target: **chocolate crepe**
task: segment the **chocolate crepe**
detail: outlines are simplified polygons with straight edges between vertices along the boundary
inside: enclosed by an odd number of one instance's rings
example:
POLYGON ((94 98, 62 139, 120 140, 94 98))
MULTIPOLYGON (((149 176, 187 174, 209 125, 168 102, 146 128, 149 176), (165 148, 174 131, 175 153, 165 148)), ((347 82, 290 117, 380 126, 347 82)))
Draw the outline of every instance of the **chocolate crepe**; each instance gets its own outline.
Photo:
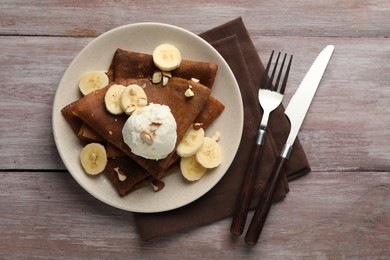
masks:
MULTIPOLYGON (((159 70, 154 64, 152 55, 150 54, 141 53, 119 49, 117 49, 115 53, 107 74, 110 80, 110 81, 131 78, 149 78, 152 76, 153 72, 159 70)), ((198 61, 192 61, 183 59, 179 67, 171 72, 173 77, 178 77, 190 80, 192 78, 198 79, 200 83, 210 88, 213 86, 218 67, 216 64, 198 61)))
MULTIPOLYGON (((256 136, 262 113, 257 98, 257 93, 264 67, 260 59, 241 18, 238 18, 199 35, 211 43, 216 48, 229 64, 239 84, 244 105, 244 130, 237 154, 230 168, 219 183, 203 197, 188 205, 172 211, 151 214, 135 213, 134 218, 142 239, 146 240, 169 233, 211 223, 227 217, 232 216, 238 197, 245 170, 243 166, 247 165, 250 152, 256 136)), ((289 130, 289 123, 283 112, 282 106, 271 114, 267 136, 262 159, 262 167, 257 180, 251 205, 252 210, 259 202, 259 196, 263 191, 271 173, 276 159, 287 137, 289 130)), ((287 176, 289 180, 295 179, 310 172, 310 167, 302 147, 297 138, 290 158, 286 165, 284 178, 279 185, 274 200, 278 201, 283 199, 288 191, 287 176)), ((230 229, 227 225, 226 230, 230 229)))

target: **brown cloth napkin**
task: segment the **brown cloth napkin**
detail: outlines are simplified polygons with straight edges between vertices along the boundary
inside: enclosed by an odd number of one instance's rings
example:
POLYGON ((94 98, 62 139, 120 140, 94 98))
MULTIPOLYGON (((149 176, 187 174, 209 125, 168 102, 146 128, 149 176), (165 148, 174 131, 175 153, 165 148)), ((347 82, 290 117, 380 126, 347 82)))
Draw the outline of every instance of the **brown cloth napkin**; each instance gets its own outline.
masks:
MULTIPOLYGON (((241 17, 240 17, 199 35, 212 44, 228 63, 236 78, 240 88, 244 106, 244 128, 240 145, 236 156, 230 168, 220 182, 204 196, 192 203, 181 208, 165 212, 148 214, 140 213, 134 213, 134 219, 143 240, 148 240, 158 236, 207 224, 232 216, 240 190, 245 170, 245 166, 249 164, 248 158, 255 140, 262 113, 257 97, 261 76, 264 71, 264 67, 252 42, 241 17)), ((258 204, 260 195, 263 191, 271 173, 273 166, 280 151, 287 138, 290 129, 288 120, 283 113, 285 109, 281 106, 271 114, 269 123, 267 136, 262 159, 262 168, 257 179, 251 206, 251 210, 258 204)), ((284 179, 278 185, 274 200, 275 202, 283 199, 288 191, 288 185, 287 180, 293 180, 310 172, 310 167, 302 147, 297 139, 290 157, 286 165, 284 179)))

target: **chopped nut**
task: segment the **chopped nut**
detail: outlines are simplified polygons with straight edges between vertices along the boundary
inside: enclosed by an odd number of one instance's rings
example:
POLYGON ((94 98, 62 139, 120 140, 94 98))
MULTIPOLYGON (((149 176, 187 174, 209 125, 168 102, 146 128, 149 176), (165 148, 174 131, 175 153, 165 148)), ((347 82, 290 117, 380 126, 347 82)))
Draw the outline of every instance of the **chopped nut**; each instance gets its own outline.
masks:
POLYGON ((112 131, 107 132, 110 134, 108 135, 112 135, 112 131))
POLYGON ((150 126, 149 129, 153 134, 155 134, 155 131, 160 127, 162 123, 160 122, 152 122, 152 123, 148 125, 150 126))
POLYGON ((140 134, 141 139, 146 143, 150 145, 153 144, 153 139, 151 135, 147 132, 146 131, 142 131, 140 134))
POLYGON ((196 130, 198 130, 203 127, 203 123, 194 123, 193 125, 193 129, 196 130))
POLYGON ((163 86, 166 86, 168 84, 169 78, 170 77, 164 76, 163 77, 163 86))
POLYGON ((161 82, 162 78, 162 74, 161 71, 155 71, 153 74, 152 78, 152 82, 153 84, 157 84, 161 82))
POLYGON ((168 71, 162 71, 163 76, 165 76, 169 78, 173 77, 172 76, 172 73, 168 71))
POLYGON ((152 185, 153 190, 157 192, 161 190, 165 187, 165 183, 159 180, 155 180, 151 182, 151 187, 152 185))
POLYGON ((114 168, 114 169, 118 176, 118 178, 120 181, 124 181, 128 178, 127 177, 123 171, 118 167, 114 168))
POLYGON ((196 78, 191 78, 191 81, 198 83, 200 82, 200 80, 196 78))
POLYGON ((153 122, 149 125, 159 126, 163 123, 158 121, 156 123, 155 121, 153 122))
POLYGON ((121 181, 125 181, 127 178, 127 176, 123 174, 120 172, 119 171, 118 176, 119 180, 121 181))
POLYGON ((194 96, 194 93, 191 88, 189 88, 185 91, 184 95, 187 97, 191 97, 194 96))

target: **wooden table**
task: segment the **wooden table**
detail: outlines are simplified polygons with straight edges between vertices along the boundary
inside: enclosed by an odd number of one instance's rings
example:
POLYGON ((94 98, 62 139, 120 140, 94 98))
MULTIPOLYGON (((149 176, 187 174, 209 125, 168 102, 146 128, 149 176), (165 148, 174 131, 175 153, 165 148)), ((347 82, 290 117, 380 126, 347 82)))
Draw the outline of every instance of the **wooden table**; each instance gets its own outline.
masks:
MULTIPOLYGON (((125 258, 176 259, 231 259, 242 257, 257 259, 348 259, 352 258, 373 259, 389 259, 390 255, 390 41, 390 2, 377 0, 369 1, 287 1, 165 1, 102 1, 42 1, 2 0, 0 4, 0 180, 0 259, 26 258, 31 259, 125 258), (153 21, 172 24, 199 33, 238 17, 242 16, 260 56, 265 60, 273 48, 294 54, 294 64, 289 81, 290 86, 297 86, 319 51, 327 44, 335 44, 335 51, 299 136, 312 167, 312 172, 307 176, 291 183, 291 190, 286 199, 273 207, 259 244, 251 248, 245 245, 242 239, 233 239, 229 233, 230 219, 144 242, 140 238, 130 213, 108 206, 97 200, 79 186, 65 168, 57 152, 52 135, 51 113, 55 91, 66 68, 82 48, 97 36, 115 27, 136 22, 153 21)), ((285 102, 291 97, 291 90, 285 102)))

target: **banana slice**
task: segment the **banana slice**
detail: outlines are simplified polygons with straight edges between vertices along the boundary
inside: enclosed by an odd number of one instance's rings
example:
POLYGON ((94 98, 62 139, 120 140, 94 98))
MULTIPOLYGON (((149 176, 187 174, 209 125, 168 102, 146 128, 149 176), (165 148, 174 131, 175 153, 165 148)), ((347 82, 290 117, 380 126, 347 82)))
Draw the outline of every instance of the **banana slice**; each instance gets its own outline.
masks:
POLYGON ((204 136, 205 134, 203 128, 200 128, 196 130, 191 126, 187 131, 183 137, 180 143, 178 144, 176 152, 181 157, 188 157, 193 155, 200 149, 203 144, 204 140, 204 136))
POLYGON ((181 158, 180 162, 180 166, 181 172, 184 178, 190 181, 196 181, 200 179, 206 173, 207 169, 200 164, 198 162, 195 155, 193 155, 189 157, 185 157, 181 158))
POLYGON ((123 90, 120 100, 120 105, 123 111, 128 115, 130 115, 135 111, 147 105, 148 104, 147 99, 146 93, 144 91, 142 87, 136 84, 132 84, 128 86, 123 90))
POLYGON ((174 46, 170 44, 161 44, 155 48, 152 54, 154 63, 158 68, 164 71, 170 71, 175 69, 179 67, 181 63, 182 59, 180 51, 174 46))
POLYGON ((122 108, 120 104, 121 97, 123 92, 126 87, 122 85, 115 84, 111 86, 110 86, 105 95, 105 104, 106 108, 111 114, 116 115, 122 114, 123 112, 122 108))
POLYGON ((220 164, 222 160, 222 154, 221 149, 219 145, 214 139, 209 137, 205 137, 204 140, 202 147, 196 152, 196 159, 203 167, 208 168, 214 168, 220 165, 220 164))
POLYGON ((91 92, 104 87, 108 85, 109 81, 108 77, 104 72, 100 71, 91 71, 84 73, 81 77, 79 83, 79 88, 83 95, 86 95, 91 92))
POLYGON ((105 168, 107 164, 107 159, 106 150, 104 146, 98 143, 90 143, 83 148, 80 154, 80 159, 82 166, 87 173, 92 175, 96 175, 102 172, 105 168))

